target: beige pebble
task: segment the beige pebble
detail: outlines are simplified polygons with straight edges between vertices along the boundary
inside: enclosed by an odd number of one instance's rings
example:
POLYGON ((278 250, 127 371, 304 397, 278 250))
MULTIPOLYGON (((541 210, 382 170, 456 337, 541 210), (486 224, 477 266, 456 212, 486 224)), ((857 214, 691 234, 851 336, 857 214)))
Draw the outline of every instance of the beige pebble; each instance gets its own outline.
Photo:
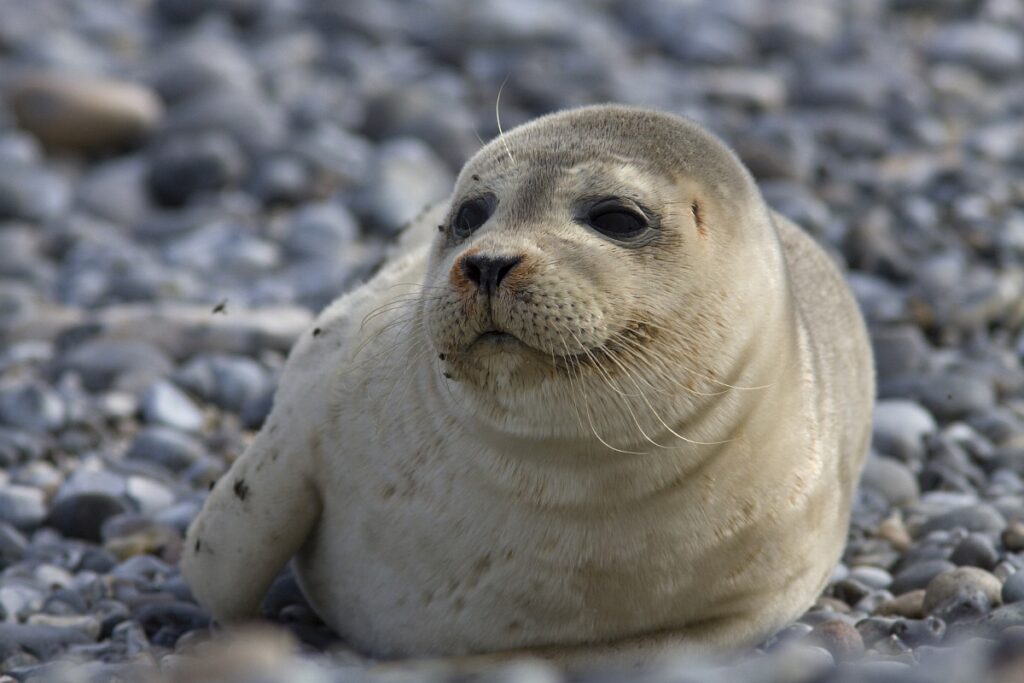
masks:
POLYGON ((154 129, 162 117, 163 109, 159 99, 149 88, 132 82, 54 73, 37 73, 27 75, 16 81, 9 94, 9 100, 19 126, 35 135, 45 146, 76 151, 97 151, 120 147, 138 141, 154 129))

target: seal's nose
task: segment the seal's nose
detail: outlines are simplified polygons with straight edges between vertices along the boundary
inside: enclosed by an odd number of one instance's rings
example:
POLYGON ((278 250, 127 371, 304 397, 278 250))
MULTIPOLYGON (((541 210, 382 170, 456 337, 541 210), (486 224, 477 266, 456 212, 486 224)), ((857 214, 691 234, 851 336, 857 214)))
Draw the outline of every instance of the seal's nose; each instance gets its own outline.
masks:
POLYGON ((489 295, 493 295, 502 281, 523 259, 519 256, 490 256, 477 253, 463 257, 460 264, 463 275, 469 280, 475 283, 481 291, 489 295))

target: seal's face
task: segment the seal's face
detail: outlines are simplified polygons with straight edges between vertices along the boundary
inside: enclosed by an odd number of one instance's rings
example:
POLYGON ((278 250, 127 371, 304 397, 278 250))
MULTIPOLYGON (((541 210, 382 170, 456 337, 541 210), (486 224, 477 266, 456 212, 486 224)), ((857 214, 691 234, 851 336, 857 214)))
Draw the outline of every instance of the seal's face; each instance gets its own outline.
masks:
MULTIPOLYGON (((665 372, 669 368, 694 368, 694 378, 714 375, 715 368, 699 365, 702 348, 722 342, 729 317, 736 314, 727 304, 731 265, 741 261, 721 256, 736 249, 749 250, 756 242, 739 238, 731 216, 717 209, 724 203, 704 199, 731 190, 722 183, 712 188, 698 175, 654 157, 658 141, 631 128, 633 121, 624 119, 625 131, 607 131, 606 118, 588 121, 586 112, 571 120, 561 115, 515 131, 481 151, 461 172, 445 222, 438 227, 421 300, 420 315, 447 380, 498 404, 505 415, 527 413, 545 418, 567 402, 566 393, 607 405, 598 411, 605 422, 619 420, 650 392, 679 393, 678 377, 665 372), (712 239, 706 224, 709 215, 718 226, 712 239)), ((741 168, 730 156, 719 164, 741 179, 733 184, 746 192, 741 168)), ((701 149, 702 158, 716 159, 701 149)))

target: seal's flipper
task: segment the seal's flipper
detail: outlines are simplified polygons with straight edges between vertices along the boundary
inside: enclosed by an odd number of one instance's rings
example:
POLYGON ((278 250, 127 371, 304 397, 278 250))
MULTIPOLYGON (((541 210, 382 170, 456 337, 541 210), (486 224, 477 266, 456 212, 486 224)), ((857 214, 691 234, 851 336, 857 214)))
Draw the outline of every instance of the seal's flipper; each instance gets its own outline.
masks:
POLYGON ((286 449, 287 442, 275 433, 270 422, 253 444, 214 487, 202 511, 188 531, 182 571, 196 598, 218 621, 233 621, 257 615, 259 603, 272 581, 309 535, 321 511, 320 497, 310 477, 309 454, 286 449))

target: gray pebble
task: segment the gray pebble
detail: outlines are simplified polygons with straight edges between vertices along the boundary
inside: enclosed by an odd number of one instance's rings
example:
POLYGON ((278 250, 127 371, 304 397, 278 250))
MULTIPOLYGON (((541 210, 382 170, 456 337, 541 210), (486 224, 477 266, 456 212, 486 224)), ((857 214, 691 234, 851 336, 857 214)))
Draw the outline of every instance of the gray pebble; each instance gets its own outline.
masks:
POLYGON ((157 381, 149 386, 142 395, 140 401, 143 418, 147 423, 169 427, 187 432, 195 432, 200 430, 204 422, 203 414, 193 401, 185 393, 169 382, 165 381, 157 381))
POLYGON ((897 572, 894 576, 890 589, 894 595, 900 595, 909 591, 926 588, 931 581, 938 575, 956 568, 950 561, 939 559, 930 559, 913 563, 897 572))
POLYGON ((42 491, 37 489, 23 486, 9 485, 0 487, 0 522, 4 522, 22 531, 36 529, 46 517, 46 508, 42 491))
POLYGON ((144 429, 137 435, 126 454, 126 458, 133 458, 155 463, 177 473, 187 468, 206 453, 202 442, 187 434, 168 427, 155 426, 144 429))
POLYGON ((57 373, 71 371, 81 376, 85 388, 94 392, 106 390, 115 386, 129 390, 147 385, 154 380, 169 374, 173 366, 166 354, 152 345, 142 341, 113 339, 97 339, 77 345, 61 356, 56 366, 57 373))
POLYGON ((0 385, 0 420, 10 426, 33 432, 44 432, 57 430, 64 425, 67 415, 65 403, 59 394, 46 385, 39 382, 30 381, 0 385))
POLYGON ((983 533, 1000 534, 1006 526, 1006 520, 994 506, 984 503, 974 505, 964 506, 942 514, 931 517, 919 528, 918 535, 923 536, 935 530, 949 530, 960 528, 970 531, 983 533))

